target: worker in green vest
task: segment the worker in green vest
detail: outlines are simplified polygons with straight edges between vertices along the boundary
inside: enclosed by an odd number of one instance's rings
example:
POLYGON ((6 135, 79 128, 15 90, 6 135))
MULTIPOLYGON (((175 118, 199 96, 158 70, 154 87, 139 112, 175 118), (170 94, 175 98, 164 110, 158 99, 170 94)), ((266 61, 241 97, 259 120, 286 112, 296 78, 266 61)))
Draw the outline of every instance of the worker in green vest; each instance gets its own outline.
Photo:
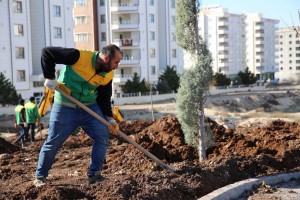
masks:
POLYGON ((20 141, 21 143, 21 145, 24 146, 24 138, 27 132, 27 126, 28 126, 26 122, 25 112, 25 108, 24 103, 25 103, 24 99, 20 99, 22 100, 19 100, 19 103, 15 109, 14 121, 15 127, 15 128, 19 128, 20 134, 19 136, 14 142, 15 145, 20 145, 20 141))
POLYGON ((29 129, 30 131, 30 138, 31 142, 35 141, 34 135, 34 131, 37 124, 38 125, 41 120, 41 118, 39 114, 37 106, 35 102, 35 97, 30 97, 29 102, 25 104, 26 121, 28 125, 26 133, 27 134, 25 137, 29 134, 29 129))

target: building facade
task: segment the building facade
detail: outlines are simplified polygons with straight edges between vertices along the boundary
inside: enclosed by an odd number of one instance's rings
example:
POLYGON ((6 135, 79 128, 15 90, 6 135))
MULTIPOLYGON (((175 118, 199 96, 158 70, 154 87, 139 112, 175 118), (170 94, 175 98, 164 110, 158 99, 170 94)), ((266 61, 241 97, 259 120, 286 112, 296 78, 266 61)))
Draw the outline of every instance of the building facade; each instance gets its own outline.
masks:
MULTIPOLYGON (((123 52, 123 59, 120 63, 119 67, 115 72, 115 76, 113 80, 113 95, 122 93, 121 88, 127 81, 132 79, 135 73, 142 79, 152 84, 157 83, 160 74, 165 70, 167 66, 174 66, 178 73, 182 73, 183 65, 183 50, 175 44, 175 0, 166 1, 142 0, 101 0, 96 1, 97 11, 96 11, 98 19, 93 21, 99 23, 93 27, 98 27, 98 33, 95 37, 98 41, 100 47, 93 49, 96 50, 111 43, 118 45, 123 52)), ((75 0, 75 2, 80 2, 82 7, 90 6, 92 1, 88 0, 75 0)), ((75 37, 79 33, 75 23, 75 37)), ((75 40, 76 47, 80 47, 81 44, 75 40)), ((77 15, 89 15, 82 12, 77 15)), ((89 9, 81 8, 81 12, 89 9)), ((91 39, 88 36, 88 42, 91 39)))
MULTIPOLYGON (((30 96, 39 96, 43 91, 43 83, 44 81, 40 61, 42 48, 46 46, 57 46, 74 47, 72 10, 73 4, 73 0, 2 0, 0 3, 0 11, 1 15, 0 22, 0 32, 1 36, 0 41, 0 61, 1 63, 0 70, 6 78, 10 80, 15 87, 18 93, 20 93, 24 99, 29 99, 30 96)), ((57 69, 61 68, 58 64, 57 69)))
POLYGON ((212 55, 213 61, 213 71, 223 73, 232 78, 236 77, 239 71, 244 71, 248 67, 250 71, 256 75, 259 81, 260 78, 265 79, 269 78, 273 79, 276 71, 275 60, 275 36, 276 24, 280 22, 277 20, 267 19, 263 18, 261 14, 257 13, 251 14, 246 13, 236 14, 231 13, 225 8, 217 6, 203 8, 199 14, 199 28, 200 34, 205 41, 212 55), (264 75, 261 78, 260 73, 264 75))
MULTIPOLYGON (((275 74, 275 78, 280 80, 278 81, 285 81, 293 83, 300 83, 300 36, 298 35, 297 35, 296 31, 288 27, 286 28, 279 28, 276 32, 277 43, 276 44, 276 62, 278 66, 278 73, 275 74)), ((300 30, 300 27, 294 27, 298 30, 300 30)))

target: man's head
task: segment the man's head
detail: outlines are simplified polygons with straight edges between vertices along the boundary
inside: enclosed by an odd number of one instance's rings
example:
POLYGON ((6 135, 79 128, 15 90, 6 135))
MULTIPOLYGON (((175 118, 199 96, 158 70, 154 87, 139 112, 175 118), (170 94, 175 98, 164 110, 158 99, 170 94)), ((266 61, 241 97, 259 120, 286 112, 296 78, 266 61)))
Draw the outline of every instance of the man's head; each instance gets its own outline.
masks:
POLYGON ((30 97, 30 99, 28 99, 32 102, 35 101, 35 97, 30 97))
POLYGON ((115 45, 111 44, 110 45, 103 47, 101 51, 97 60, 97 70, 102 71, 109 72, 113 70, 118 68, 119 62, 121 61, 122 57, 122 53, 119 47, 115 45))
POLYGON ((19 102, 20 105, 24 105, 25 102, 24 99, 20 99, 19 102))

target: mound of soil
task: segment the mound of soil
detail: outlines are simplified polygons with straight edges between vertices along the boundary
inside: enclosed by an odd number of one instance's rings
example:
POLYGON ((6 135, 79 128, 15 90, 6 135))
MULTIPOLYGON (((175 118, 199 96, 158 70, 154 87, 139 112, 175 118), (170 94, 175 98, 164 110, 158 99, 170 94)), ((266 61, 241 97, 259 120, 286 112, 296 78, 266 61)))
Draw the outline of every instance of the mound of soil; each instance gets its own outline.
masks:
POLYGON ((183 134, 179 123, 173 115, 160 118, 153 122, 148 122, 135 120, 120 123, 121 130, 158 158, 175 169, 175 173, 171 173, 161 168, 158 164, 147 157, 139 150, 121 138, 111 137, 103 172, 103 176, 110 180, 90 185, 87 184, 87 171, 89 164, 92 141, 84 132, 80 131, 76 135, 69 137, 57 155, 56 160, 47 179, 47 185, 37 188, 32 185, 39 154, 43 141, 39 140, 29 145, 25 148, 20 148, 11 144, 14 138, 0 139, 0 152, 9 156, 2 156, 0 162, 0 176, 1 180, 0 187, 0 199, 169 199, 197 199, 223 186, 248 178, 284 172, 298 171, 300 159, 300 124, 277 120, 264 127, 255 127, 231 129, 226 129, 210 119, 206 119, 210 124, 214 140, 214 145, 207 149, 207 159, 200 163, 197 153, 197 149, 185 143, 183 134))

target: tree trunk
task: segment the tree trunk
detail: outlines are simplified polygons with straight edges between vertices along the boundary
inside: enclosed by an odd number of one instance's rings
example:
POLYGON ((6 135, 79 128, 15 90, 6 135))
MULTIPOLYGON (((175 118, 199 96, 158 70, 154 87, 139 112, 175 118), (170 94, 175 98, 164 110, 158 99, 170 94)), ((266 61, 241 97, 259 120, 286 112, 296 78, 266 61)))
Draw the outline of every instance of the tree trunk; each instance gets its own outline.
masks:
POLYGON ((199 149, 199 160, 200 162, 204 160, 205 160, 206 156, 206 150, 205 152, 206 146, 206 135, 205 131, 204 116, 204 102, 201 102, 200 105, 200 132, 199 149))

